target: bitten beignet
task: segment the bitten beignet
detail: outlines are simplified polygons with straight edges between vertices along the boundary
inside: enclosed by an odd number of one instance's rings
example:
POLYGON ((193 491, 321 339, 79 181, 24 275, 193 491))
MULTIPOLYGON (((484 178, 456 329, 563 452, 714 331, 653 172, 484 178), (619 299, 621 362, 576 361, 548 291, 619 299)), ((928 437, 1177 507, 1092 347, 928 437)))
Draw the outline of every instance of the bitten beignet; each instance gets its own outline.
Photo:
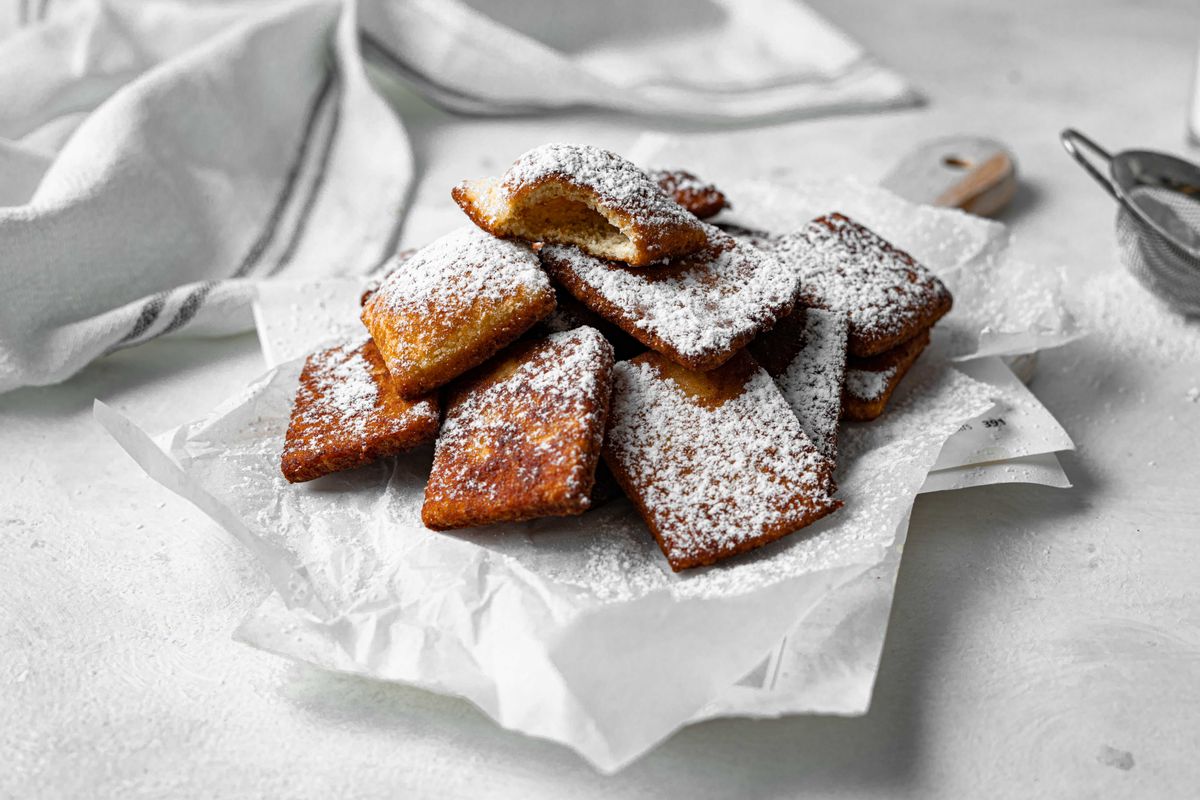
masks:
POLYGON ((537 340, 521 342, 451 391, 422 508, 422 519, 428 527, 439 530, 581 513, 589 507, 611 395, 612 348, 598 331, 585 327, 537 340))
POLYGON ((931 326, 952 308, 952 296, 941 280, 907 253, 896 248, 870 230, 841 214, 835 213, 813 220, 804 230, 770 239, 763 247, 798 270, 801 283, 800 302, 805 306, 826 309, 846 316, 849 321, 848 354, 857 357, 866 357, 882 353, 910 339, 931 326))
POLYGON ((719 366, 763 330, 791 312, 799 283, 794 271, 760 249, 738 241, 713 226, 707 226, 711 244, 706 250, 651 270, 633 269, 617 262, 602 260, 569 245, 545 245, 539 252, 542 262, 555 281, 596 313, 647 346, 692 369, 705 370, 719 366))
POLYGON ((373 342, 368 340, 358 346, 346 345, 326 349, 310 355, 302 370, 281 459, 281 469, 286 479, 293 483, 311 480, 333 472, 354 468, 403 451, 433 439, 438 430, 439 410, 436 396, 431 395, 414 401, 404 400, 394 391, 384 362, 373 342))
POLYGON ((451 190, 453 198, 479 227, 495 236, 520 238, 530 242, 551 242, 576 245, 594 256, 621 261, 634 266, 646 266, 662 260, 694 252, 706 245, 706 233, 699 220, 665 195, 643 170, 613 152, 586 145, 546 144, 524 153, 501 177, 462 182, 451 190))
POLYGON ((539 265, 538 257, 524 244, 497 239, 477 229, 468 226, 440 238, 405 261, 365 303, 361 318, 373 337, 391 373, 396 391, 405 397, 421 396, 485 361, 555 309, 554 289, 539 265))
POLYGON ((767 543, 802 528, 838 508, 830 463, 811 443, 769 375, 743 351, 718 369, 705 373, 688 370, 653 352, 614 366, 614 391, 603 457, 624 490, 634 502, 674 571, 709 564, 767 543))
POLYGON ((855 358, 848 360, 843 398, 843 418, 854 421, 870 421, 880 416, 900 382, 930 342, 930 330, 926 329, 913 338, 890 350, 872 357, 863 359, 855 358))
POLYGON ((749 345, 749 350, 774 379, 805 432, 824 456, 835 462, 838 424, 841 417, 843 386, 846 371, 848 323, 843 316, 823 310, 810 308, 797 310, 749 345))

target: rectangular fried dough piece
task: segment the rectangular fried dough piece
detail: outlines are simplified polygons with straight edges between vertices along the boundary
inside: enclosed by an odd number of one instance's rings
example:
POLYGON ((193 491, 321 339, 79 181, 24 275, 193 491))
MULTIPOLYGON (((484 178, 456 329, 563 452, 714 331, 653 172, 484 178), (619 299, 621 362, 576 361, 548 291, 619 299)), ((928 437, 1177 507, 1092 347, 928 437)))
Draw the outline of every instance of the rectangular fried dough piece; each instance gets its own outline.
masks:
POLYGON ((403 262, 366 301, 361 318, 377 344, 392 375, 396 390, 404 397, 421 396, 483 362, 516 339, 555 308, 554 291, 535 254, 524 244, 497 239, 475 228, 468 226, 442 237, 403 262))
POLYGON ((843 419, 855 421, 868 421, 878 418, 883 412, 896 388, 930 341, 930 329, 925 329, 911 339, 884 353, 865 359, 853 358, 848 360, 843 398, 843 419))
POLYGON ((662 169, 649 172, 650 178, 657 184, 662 192, 673 199, 682 207, 700 219, 705 219, 714 216, 722 210, 731 207, 725 195, 714 185, 704 181, 688 171, 675 169, 662 169))
POLYGON ((605 460, 627 495, 632 499, 674 571, 711 564, 782 537, 808 525, 842 506, 835 498, 831 464, 810 441, 769 375, 744 351, 719 368, 706 373, 688 370, 651 351, 614 367, 614 387, 609 426, 603 450, 605 460))
POLYGON ((354 468, 403 451, 433 439, 438 430, 439 410, 435 395, 413 400, 402 399, 392 388, 390 376, 374 343, 369 340, 358 346, 346 345, 325 349, 309 356, 302 371, 281 459, 281 469, 286 479, 293 483, 311 480, 333 472, 354 468))
POLYGON ((598 331, 585 327, 537 340, 520 342, 451 390, 422 509, 424 525, 440 530, 581 513, 588 508, 609 407, 613 358, 611 347, 598 331))
POLYGON ((849 355, 856 357, 867 357, 881 353, 913 338, 922 330, 930 327, 952 308, 952 296, 941 280, 907 253, 894 247, 880 236, 842 214, 834 213, 815 219, 801 231, 769 239, 761 245, 798 271, 801 285, 799 302, 806 306, 830 310, 846 316, 849 321, 849 355))
POLYGON ((832 312, 811 308, 796 310, 770 331, 761 335, 748 346, 749 350, 774 379, 805 432, 823 454, 836 463, 838 425, 841 417, 843 388, 846 369, 848 324, 845 318, 832 312))
POLYGON ((706 251, 651 269, 634 269, 619 263, 595 258, 570 245, 545 245, 538 253, 551 276, 586 306, 645 345, 681 365, 701 371, 720 366, 753 338, 792 310, 799 283, 793 271, 762 250, 736 240, 713 226, 708 226, 711 245, 706 251))

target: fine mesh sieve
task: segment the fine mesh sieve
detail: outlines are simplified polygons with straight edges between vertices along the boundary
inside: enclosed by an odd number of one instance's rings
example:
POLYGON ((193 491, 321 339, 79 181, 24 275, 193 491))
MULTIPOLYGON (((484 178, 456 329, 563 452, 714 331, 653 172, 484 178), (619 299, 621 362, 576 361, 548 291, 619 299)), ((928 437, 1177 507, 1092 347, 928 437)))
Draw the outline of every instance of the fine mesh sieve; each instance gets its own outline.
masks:
POLYGON ((1141 283, 1180 313, 1200 316, 1200 167, 1168 155, 1147 151, 1126 151, 1112 155, 1084 135, 1068 128, 1060 134, 1064 147, 1119 203, 1116 225, 1118 245, 1123 263, 1141 283), (1093 164, 1093 158, 1103 161, 1108 167, 1108 178, 1093 164))

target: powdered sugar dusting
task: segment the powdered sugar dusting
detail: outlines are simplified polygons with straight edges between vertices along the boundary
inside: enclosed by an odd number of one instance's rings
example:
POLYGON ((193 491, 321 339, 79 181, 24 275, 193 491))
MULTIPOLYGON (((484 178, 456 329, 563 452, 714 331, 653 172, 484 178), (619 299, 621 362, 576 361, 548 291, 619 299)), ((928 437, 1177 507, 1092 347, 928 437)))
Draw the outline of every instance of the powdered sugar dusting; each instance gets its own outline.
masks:
POLYGON ((586 506, 606 420, 612 358, 611 346, 596 329, 584 327, 553 334, 519 351, 520 355, 498 361, 497 376, 489 373, 455 393, 438 439, 429 493, 443 501, 476 500, 511 503, 517 489, 545 496, 548 485, 564 490, 564 498, 586 506))
POLYGON ((667 196, 671 197, 683 207, 702 219, 713 216, 729 205, 725 196, 715 185, 703 181, 691 173, 681 170, 657 170, 650 173, 650 177, 667 196))
POLYGON ((846 371, 845 382, 846 393, 859 400, 867 402, 877 402, 883 398, 897 373, 897 367, 893 366, 879 371, 851 368, 846 371))
POLYGON ((371 340, 323 349, 309 356, 302 371, 283 451, 283 472, 290 481, 309 480, 324 474, 356 466, 400 451, 432 438, 438 424, 438 404, 432 396, 413 401, 402 400, 393 390, 381 356, 371 340))
POLYGON ((605 451, 641 494, 641 503, 660 531, 665 554, 673 564, 703 557, 707 554, 730 554, 794 517, 801 508, 825 513, 835 507, 828 461, 812 445, 767 372, 755 365, 741 390, 714 407, 692 397, 649 361, 619 362, 614 369, 613 409, 605 451))
POLYGON ((459 372, 477 364, 501 346, 515 339, 524 329, 505 329, 523 318, 526 328, 536 320, 536 312, 548 312, 553 303, 553 290, 534 253, 526 244, 498 239, 472 226, 464 227, 438 239, 396 267, 364 307, 362 318, 381 346, 401 393, 424 392, 457 374, 438 375, 438 370, 457 363, 459 372))
POLYGON ((696 224, 696 219, 661 191, 658 185, 639 167, 616 153, 589 145, 550 143, 535 148, 520 156, 503 177, 502 185, 509 192, 550 179, 562 179, 591 189, 601 203, 620 209, 644 225, 692 226, 696 224))
POLYGON ((784 372, 775 378, 776 382, 803 429, 826 457, 833 459, 836 453, 836 438, 841 409, 843 383, 846 373, 846 350, 848 323, 841 315, 818 309, 806 309, 803 347, 792 360, 784 372))
POLYGON ((547 245, 539 252, 549 271, 565 283, 579 299, 650 347, 663 347, 691 360, 734 349, 791 308, 799 280, 793 271, 768 254, 733 239, 715 227, 706 225, 714 247, 701 256, 687 257, 669 265, 648 270, 635 270, 589 255, 571 245, 547 245))
POLYGON ((851 352, 864 355, 880 350, 863 350, 863 343, 887 339, 899 341, 911 337, 917 329, 930 322, 935 309, 949 302, 949 293, 940 280, 927 269, 868 229, 839 214, 832 214, 813 221, 803 230, 773 238, 764 243, 767 249, 796 269, 801 277, 801 298, 806 305, 838 312, 847 316, 850 322, 851 352))
POLYGON ((533 251, 526 244, 496 238, 473 226, 458 229, 436 240, 406 259, 396 258, 388 268, 391 272, 371 300, 398 314, 422 313, 432 306, 449 311, 466 308, 480 299, 499 301, 511 297, 520 287, 532 292, 544 290, 549 284, 533 251))
POLYGON ((363 341, 351 346, 329 348, 309 356, 308 368, 316 390, 312 394, 300 418, 309 428, 315 438, 310 440, 310 444, 320 445, 322 439, 332 435, 361 437, 365 436, 371 416, 379 405, 379 386, 372 372, 372 366, 362 354, 363 341))

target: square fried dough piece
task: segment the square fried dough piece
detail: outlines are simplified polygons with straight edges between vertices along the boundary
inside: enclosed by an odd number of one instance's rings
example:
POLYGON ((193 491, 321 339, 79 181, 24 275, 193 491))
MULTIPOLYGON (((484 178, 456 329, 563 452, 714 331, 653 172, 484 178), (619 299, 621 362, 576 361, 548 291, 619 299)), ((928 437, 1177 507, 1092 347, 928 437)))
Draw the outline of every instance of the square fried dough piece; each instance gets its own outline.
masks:
POLYGON ((535 254, 524 244, 497 239, 475 228, 465 227, 438 239, 399 265, 366 301, 361 316, 384 358, 397 391, 404 397, 421 396, 482 363, 554 310, 555 293, 535 254))
POLYGON ((842 409, 843 384, 846 373, 848 321, 840 315, 819 309, 798 309, 782 320, 770 331, 761 335, 748 346, 749 350, 774 379, 805 432, 821 452, 832 461, 836 461, 837 432, 842 409))
POLYGON ((854 421, 870 421, 880 416, 898 385, 923 351, 930 342, 930 330, 926 329, 911 339, 884 353, 866 359, 854 358, 848 360, 843 399, 843 418, 854 421))
POLYGON ((632 499, 674 571, 714 563, 792 533, 839 508, 830 462, 815 449, 769 375, 744 351, 719 368, 706 373, 690 371, 653 352, 615 366, 612 408, 603 457, 627 495, 632 499))
POLYGON ((693 174, 683 170, 664 170, 650 171, 650 177, 666 195, 672 198, 682 207, 701 219, 712 217, 730 205, 725 195, 715 185, 705 182, 693 174))
POLYGON ((718 367, 756 336, 792 311, 799 284, 794 272, 770 254, 734 238, 712 226, 707 226, 711 245, 702 252, 651 270, 637 270, 616 262, 599 259, 569 245, 546 245, 538 252, 550 276, 585 305, 645 345, 681 365, 701 371, 718 367))
POLYGON ((669 198, 643 170, 615 153, 588 145, 546 144, 524 153, 501 177, 462 182, 451 190, 454 199, 477 226, 496 236, 521 238, 527 241, 572 244, 595 256, 641 266, 697 251, 706 244, 706 235, 698 219, 669 198))
POLYGON ((834 213, 813 220, 804 230, 771 239, 765 248, 798 270, 801 284, 800 301, 805 306, 826 309, 846 316, 849 321, 849 355, 857 357, 869 357, 883 352, 911 339, 946 314, 952 307, 952 296, 941 280, 907 253, 894 247, 869 229, 841 214, 834 213))
POLYGON ((421 512, 425 526, 440 530, 581 513, 590 507, 595 472, 608 413, 611 390, 612 348, 598 331, 585 327, 516 345, 451 392, 421 512))
POLYGON ((436 396, 431 395, 415 400, 405 400, 395 392, 381 355, 372 341, 368 340, 358 346, 346 345, 322 350, 309 356, 302 371, 282 454, 281 467, 285 478, 292 483, 307 481, 335 472, 361 466, 433 440, 438 430, 439 410, 436 396))

